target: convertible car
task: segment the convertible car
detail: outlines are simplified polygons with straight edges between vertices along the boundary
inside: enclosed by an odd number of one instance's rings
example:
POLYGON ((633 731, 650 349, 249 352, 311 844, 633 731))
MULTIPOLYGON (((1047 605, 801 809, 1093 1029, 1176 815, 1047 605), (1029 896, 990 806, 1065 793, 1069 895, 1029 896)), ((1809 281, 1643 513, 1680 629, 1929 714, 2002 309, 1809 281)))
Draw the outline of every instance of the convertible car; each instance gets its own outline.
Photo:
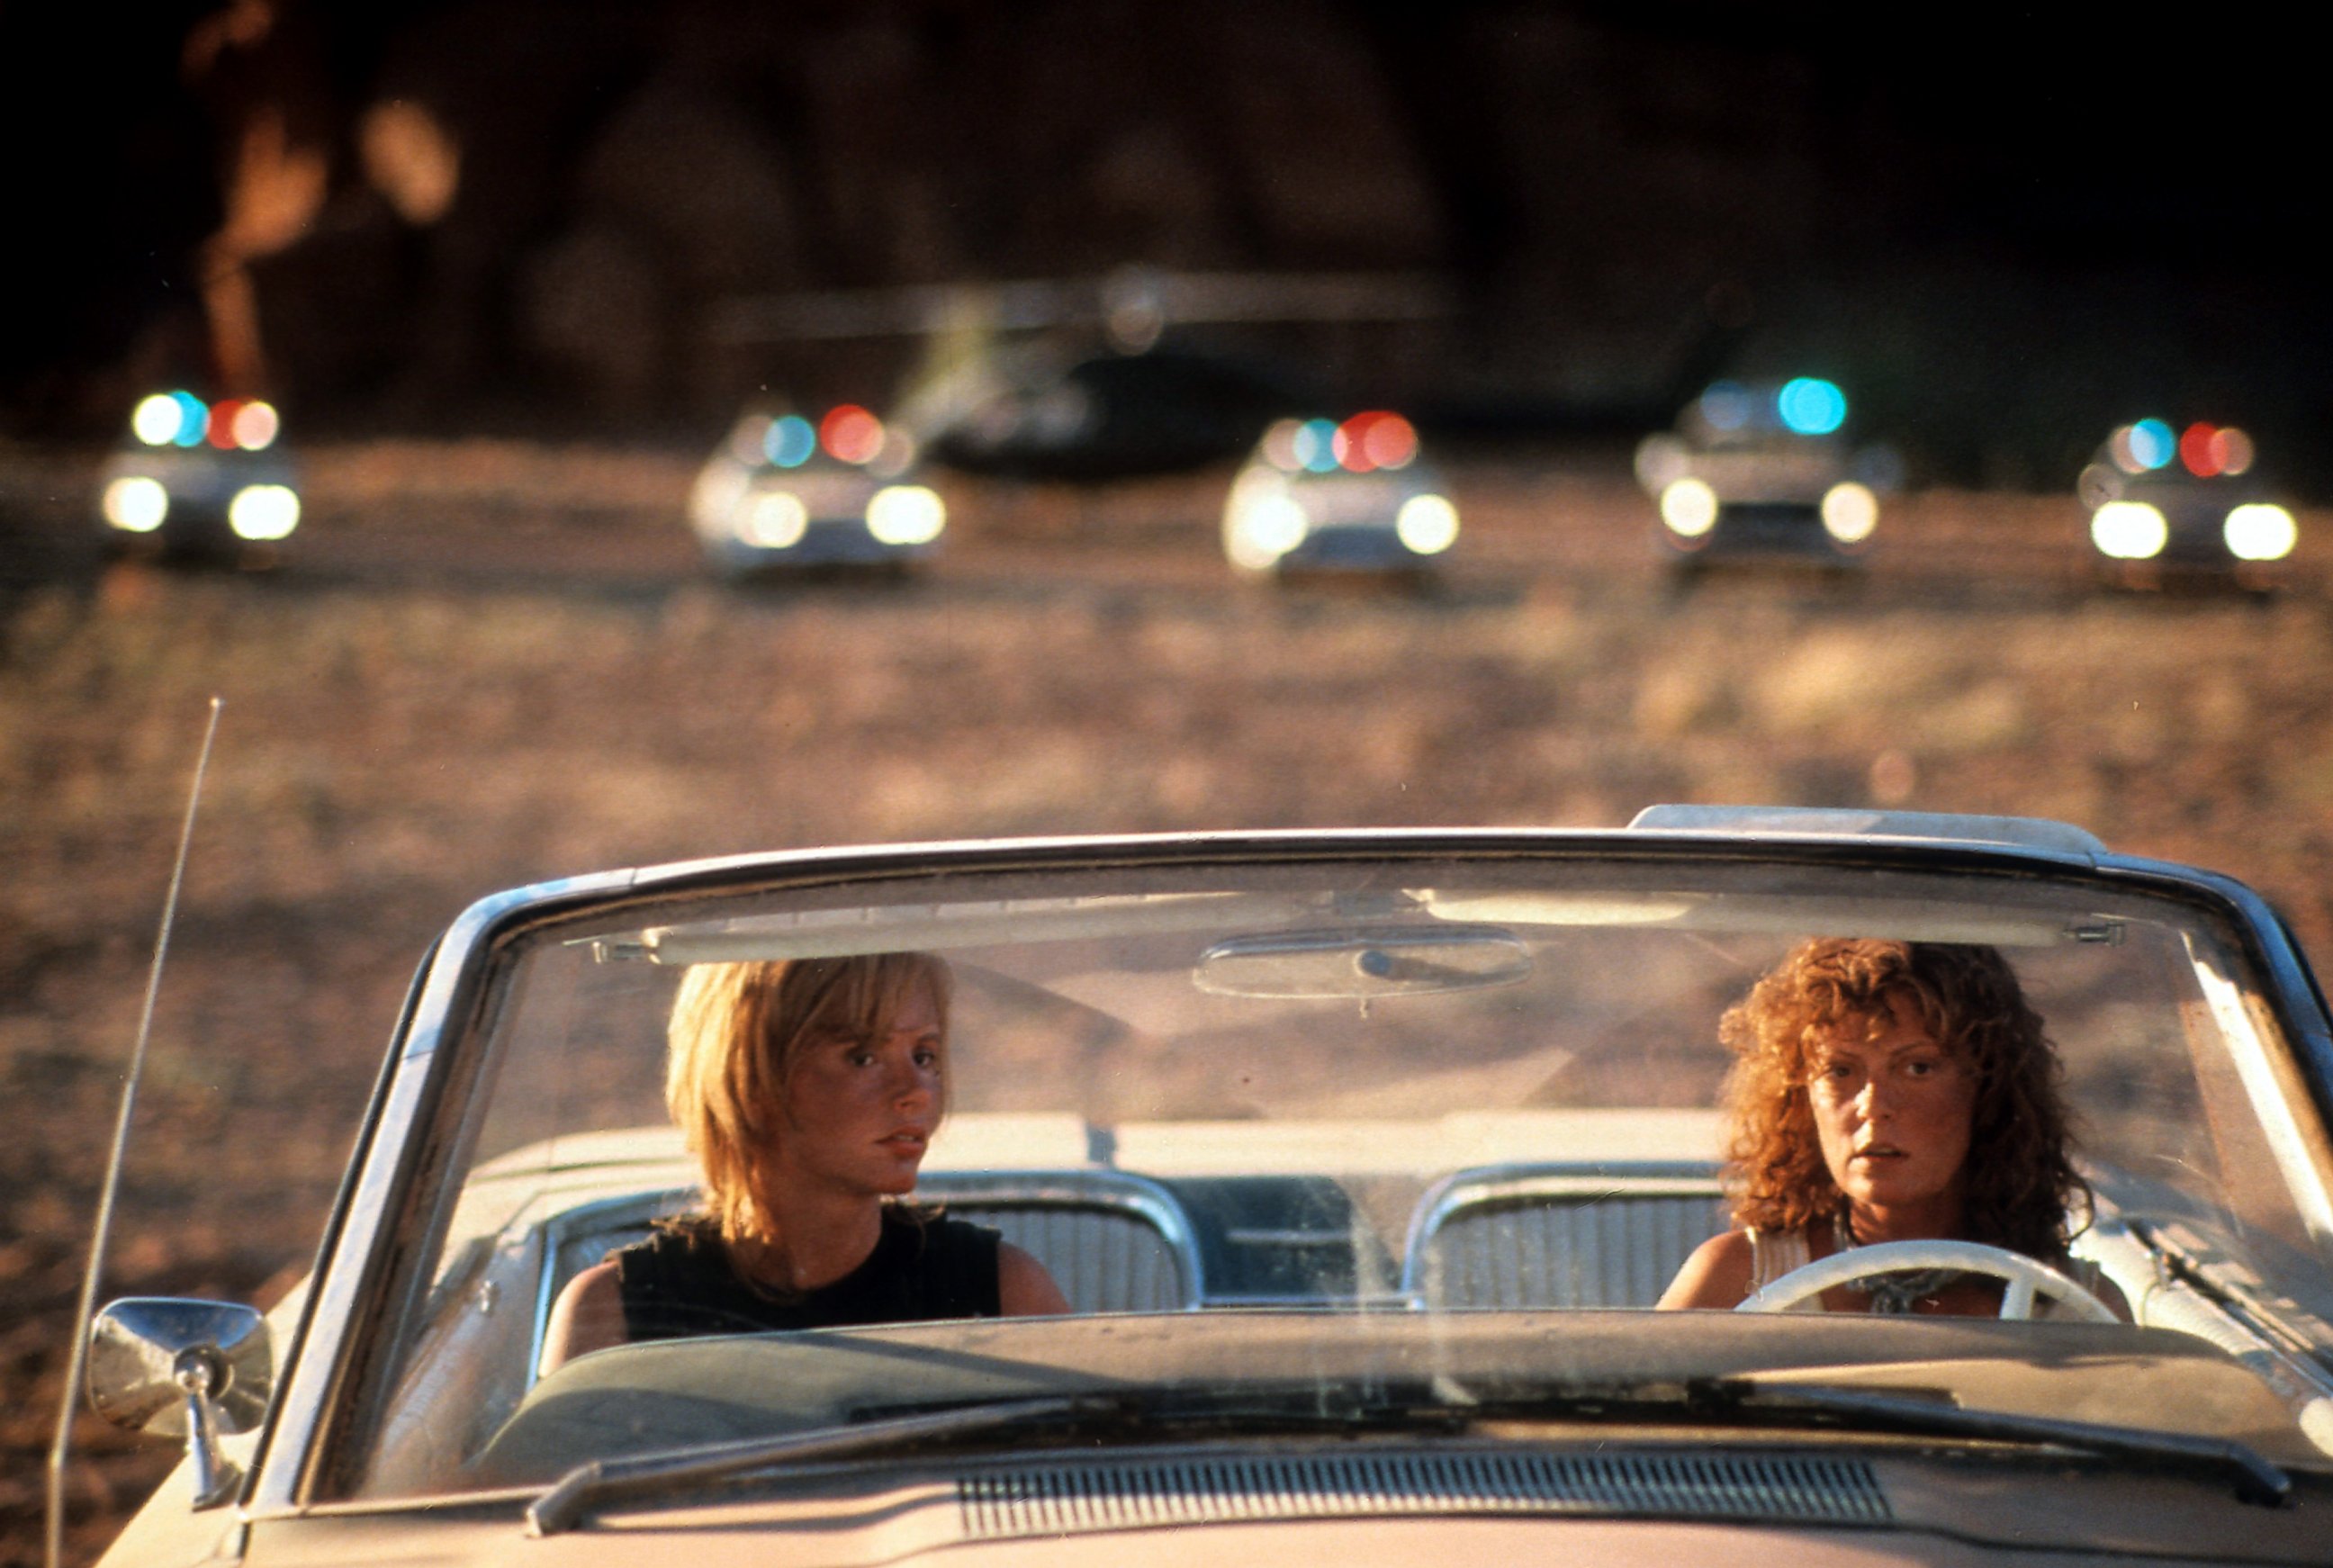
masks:
POLYGON ((1560 1562, 1570 1563, 2322 1563, 2333 1541, 2333 1048, 2325 1001, 2280 917, 2244 886, 2202 871, 2117 855, 2078 827, 2020 819, 1656 806, 1626 830, 1359 832, 983 842, 786 853, 590 875, 484 899, 453 924, 421 967, 310 1282, 266 1318, 232 1303, 117 1301, 91 1326, 91 1396, 119 1421, 183 1440, 187 1460, 115 1545, 108 1562, 894 1564, 1560 1562), (994 1228, 1043 1263, 1071 1304, 1067 1315, 715 1335, 547 1355, 546 1324, 566 1282, 701 1196, 662 1101, 666 1023, 691 965, 906 951, 939 955, 952 972, 950 1118, 929 1147, 917 1201, 994 1228), (2067 1273, 1963 1243, 1951 1266, 2031 1284, 2006 1287, 2000 1318, 1820 1313, 1823 1286, 1936 1260, 1860 1247, 1773 1284, 1738 1311, 1649 1311, 1694 1247, 1726 1227, 1720 1015, 1808 935, 1985 945, 2008 960, 2054 1042, 2094 1202, 2071 1217, 2075 1270, 2118 1292, 2128 1322, 2067 1273))

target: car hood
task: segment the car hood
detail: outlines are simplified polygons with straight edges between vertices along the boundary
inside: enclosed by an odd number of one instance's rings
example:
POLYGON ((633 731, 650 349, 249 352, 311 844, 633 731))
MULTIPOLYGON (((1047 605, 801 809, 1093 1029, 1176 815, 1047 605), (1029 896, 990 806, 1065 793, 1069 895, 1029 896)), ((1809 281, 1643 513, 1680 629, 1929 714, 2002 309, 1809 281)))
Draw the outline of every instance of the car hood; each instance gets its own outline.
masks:
POLYGON ((1731 1380, 1842 1387, 1948 1400, 1964 1408, 2239 1441, 2277 1462, 2323 1467, 2328 1461, 2267 1384, 2224 1352, 2186 1334, 2113 1325, 1717 1313, 1646 1314, 1637 1313, 1324 1313, 1278 1311, 1211 1313, 1202 1328, 1182 1313, 995 1321, 759 1337, 696 1339, 622 1347, 576 1360, 540 1382, 482 1457, 475 1477, 481 1485, 542 1484, 585 1459, 837 1425, 868 1413, 1031 1398, 1145 1391, 1345 1390, 1432 1386, 1468 1392, 1512 1390, 1521 1375, 1549 1390, 1611 1389, 1731 1380))
MULTIPOLYGON (((1784 1560, 1799 1567, 1899 1563, 2064 1564, 2070 1561, 2294 1563, 2320 1562, 2333 1490, 2316 1479, 2284 1510, 2252 1508, 2201 1482, 2110 1467, 2075 1471, 2055 1457, 1935 1457, 1906 1450, 1853 1459, 1868 1498, 1863 1518, 1810 1518, 1770 1477, 1819 1477, 1830 1460, 1802 1447, 1771 1455, 1736 1453, 1715 1460, 1742 1482, 1712 1507, 1678 1516, 1657 1498, 1623 1487, 1581 1503, 1491 1492, 1463 1500, 1407 1496, 1386 1480, 1404 1451, 1362 1452, 1349 1445, 1276 1452, 1170 1451, 1141 1456, 840 1470, 709 1500, 703 1495, 601 1514, 575 1530, 539 1539, 524 1535, 514 1503, 394 1509, 257 1521, 246 1545, 249 1568, 308 1564, 510 1564, 538 1568, 685 1561, 694 1568, 846 1568, 945 1563, 955 1568, 1278 1563, 1320 1557, 1349 1568, 1407 1568, 1462 1562, 1691 1565, 1784 1560)), ((1482 1450, 1420 1457, 1446 1475, 1517 1473, 1513 1456, 1482 1450)), ((1633 1455, 1637 1478, 1672 1475, 1710 1453, 1672 1448, 1633 1455)), ((1613 1465, 1611 1447, 1580 1445, 1547 1461, 1584 1470, 1613 1465)))

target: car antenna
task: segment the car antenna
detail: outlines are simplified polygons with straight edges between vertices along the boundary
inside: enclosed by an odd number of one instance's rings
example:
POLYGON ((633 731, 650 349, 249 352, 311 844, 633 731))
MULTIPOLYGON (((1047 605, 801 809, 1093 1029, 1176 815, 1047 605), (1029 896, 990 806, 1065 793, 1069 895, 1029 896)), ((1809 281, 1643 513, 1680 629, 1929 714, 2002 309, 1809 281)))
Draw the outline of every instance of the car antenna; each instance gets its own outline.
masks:
POLYGON ((72 1347, 53 1440, 48 1458, 45 1563, 48 1568, 62 1568, 65 1481, 72 1426, 88 1361, 89 1332, 139 1085, 147 1057, 157 995, 188 854, 196 814, 223 704, 216 694, 212 698, 166 897, 130 1067, 124 1082, 112 1140, 102 1182, 90 1254, 72 1323, 72 1347))

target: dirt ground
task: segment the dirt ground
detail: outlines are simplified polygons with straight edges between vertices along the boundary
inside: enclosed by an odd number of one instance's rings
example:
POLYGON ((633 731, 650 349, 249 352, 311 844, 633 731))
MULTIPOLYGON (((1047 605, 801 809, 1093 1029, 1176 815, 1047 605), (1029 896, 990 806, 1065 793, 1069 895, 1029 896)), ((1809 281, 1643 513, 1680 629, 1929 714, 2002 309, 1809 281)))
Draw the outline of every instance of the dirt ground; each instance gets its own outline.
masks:
MULTIPOLYGON (((2320 953, 2333 950, 2333 606, 2323 591, 2333 518, 2313 517, 2295 586, 2282 595, 2100 592, 2083 584, 2078 513, 2057 497, 1924 495, 1893 510, 1868 581, 1841 586, 1780 573, 1674 588, 1650 557, 1646 509, 1610 456, 1479 458, 1455 473, 1468 529, 1442 586, 1423 593, 1319 584, 1282 592, 1231 582, 1213 545, 1221 475, 1087 493, 962 486, 951 551, 918 580, 724 588, 699 574, 678 515, 691 465, 674 454, 379 445, 311 454, 310 523, 275 573, 102 566, 87 539, 87 457, 0 448, 0 1097, 13 1114, 0 1147, 0 1568, 38 1560, 43 1475, 91 1210, 207 698, 226 702, 159 1005, 106 1292, 265 1296, 305 1263, 406 983, 433 932, 483 892, 580 871, 787 845, 1021 833, 1395 823, 1618 824, 1653 801, 1864 803, 2056 816, 2089 826, 2119 849, 2210 864, 2263 888, 2320 953)), ((89 1561, 173 1457, 84 1418, 70 1491, 74 1560, 89 1561)))

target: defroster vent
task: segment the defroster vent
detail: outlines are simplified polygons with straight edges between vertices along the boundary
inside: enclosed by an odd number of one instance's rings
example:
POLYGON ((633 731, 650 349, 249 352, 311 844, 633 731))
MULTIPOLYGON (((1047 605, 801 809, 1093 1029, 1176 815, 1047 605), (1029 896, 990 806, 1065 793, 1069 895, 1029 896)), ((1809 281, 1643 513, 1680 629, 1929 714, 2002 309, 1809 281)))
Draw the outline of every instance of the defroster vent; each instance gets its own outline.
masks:
POLYGON ((1867 1465, 1853 1459, 1699 1453, 1558 1454, 1325 1455, 1068 1465, 1009 1469, 962 1477, 957 1485, 965 1533, 975 1539, 1300 1517, 1493 1514, 1618 1515, 1852 1525, 1887 1524, 1892 1512, 1867 1465))

